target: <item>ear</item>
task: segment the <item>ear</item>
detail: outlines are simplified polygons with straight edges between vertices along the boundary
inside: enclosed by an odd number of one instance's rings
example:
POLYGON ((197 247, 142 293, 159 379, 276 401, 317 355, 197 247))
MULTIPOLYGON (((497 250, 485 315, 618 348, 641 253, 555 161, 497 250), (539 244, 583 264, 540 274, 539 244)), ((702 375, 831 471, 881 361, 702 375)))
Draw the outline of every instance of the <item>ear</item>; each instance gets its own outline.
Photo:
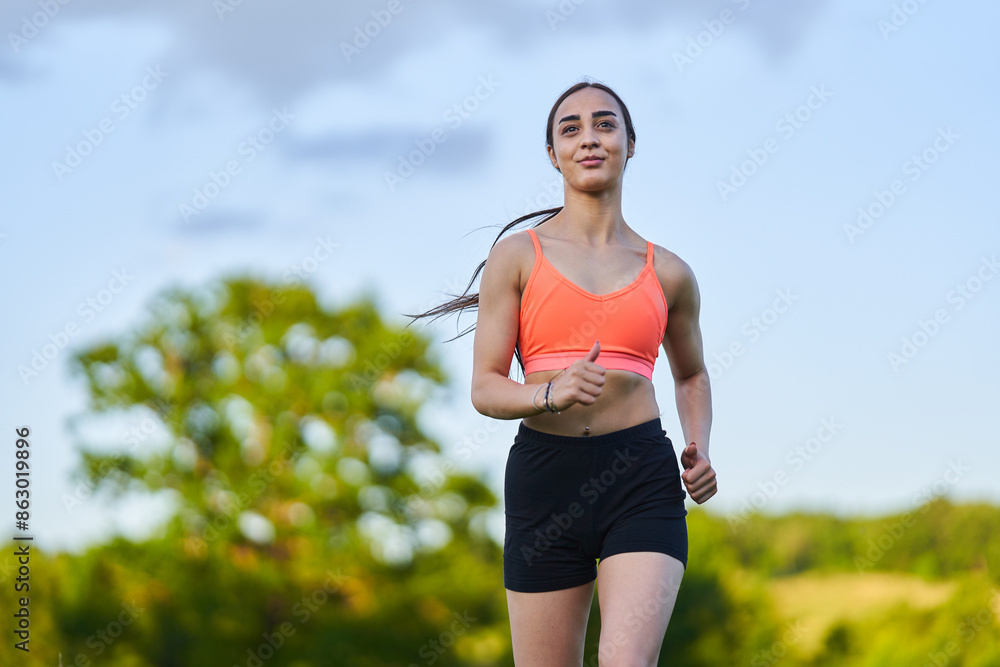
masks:
POLYGON ((555 169, 561 173, 561 170, 559 169, 557 160, 556 160, 554 148, 550 145, 547 145, 546 148, 552 165, 555 169))
POLYGON ((628 142, 628 146, 627 157, 631 157, 634 155, 635 149, 635 145, 634 141, 630 139, 628 142))

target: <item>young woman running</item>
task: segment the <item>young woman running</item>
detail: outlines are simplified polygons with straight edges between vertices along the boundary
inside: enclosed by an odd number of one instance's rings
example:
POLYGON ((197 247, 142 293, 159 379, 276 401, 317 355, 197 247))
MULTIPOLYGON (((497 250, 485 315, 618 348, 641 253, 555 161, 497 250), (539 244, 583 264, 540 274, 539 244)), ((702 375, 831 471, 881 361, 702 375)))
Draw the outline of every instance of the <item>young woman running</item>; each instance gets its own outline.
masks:
POLYGON ((717 492, 716 474, 709 459, 711 399, 699 325, 700 294, 691 268, 674 253, 641 238, 623 219, 621 207, 623 173, 636 145, 629 110, 614 91, 600 83, 581 82, 564 91, 549 113, 546 135, 548 158, 564 180, 564 206, 519 217, 500 233, 531 217, 547 216, 531 229, 497 240, 476 274, 483 271, 479 295, 459 297, 416 318, 478 306, 471 399, 477 412, 498 419, 522 419, 505 465, 504 496, 506 526, 502 564, 517 667, 580 667, 584 654, 584 639, 596 581, 601 619, 600 666, 656 664, 687 561, 688 545, 684 486, 694 502, 702 504, 717 492), (662 427, 651 375, 661 344, 669 361, 684 440, 681 475, 672 442, 662 427), (525 373, 523 384, 508 378, 513 353, 525 373))

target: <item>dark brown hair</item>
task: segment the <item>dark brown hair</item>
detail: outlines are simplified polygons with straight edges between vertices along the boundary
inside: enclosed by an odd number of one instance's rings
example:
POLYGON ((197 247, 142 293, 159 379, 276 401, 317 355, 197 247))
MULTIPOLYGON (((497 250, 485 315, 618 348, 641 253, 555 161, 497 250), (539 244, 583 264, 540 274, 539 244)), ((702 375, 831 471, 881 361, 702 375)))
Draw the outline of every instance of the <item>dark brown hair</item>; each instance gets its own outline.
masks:
MULTIPOLYGON (((554 117, 559 106, 569 95, 585 87, 594 87, 609 93, 618 103, 622 111, 628 139, 635 142, 635 132, 628 109, 619 96, 609 87, 603 84, 584 80, 566 89, 557 99, 549 112, 546 129, 546 146, 554 146, 553 133, 554 117)), ((483 260, 474 273, 463 295, 450 295, 455 298, 423 313, 402 315, 416 319, 433 316, 432 321, 446 314, 467 309, 478 309, 479 293, 467 294, 487 261, 483 260)), ((563 206, 538 211, 519 217, 505 226, 492 244, 491 249, 508 230, 529 219, 544 215, 545 217, 532 226, 536 227, 551 219, 561 211, 563 206)), ((515 354, 523 376, 524 366, 519 344, 515 343, 515 354)), ((445 343, 457 339, 475 329, 473 325, 445 343)), ((627 157, 623 168, 627 168, 627 157)), ((409 322, 406 327, 413 323, 409 322)))

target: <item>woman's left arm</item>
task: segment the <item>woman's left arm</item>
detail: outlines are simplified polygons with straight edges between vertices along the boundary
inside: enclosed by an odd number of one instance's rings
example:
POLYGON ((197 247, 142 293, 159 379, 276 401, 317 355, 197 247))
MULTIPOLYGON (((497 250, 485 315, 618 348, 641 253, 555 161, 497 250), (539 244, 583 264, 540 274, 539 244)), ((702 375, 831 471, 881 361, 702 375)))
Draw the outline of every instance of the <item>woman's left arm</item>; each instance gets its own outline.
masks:
POLYGON ((693 500, 701 504, 717 492, 716 474, 711 465, 709 454, 709 437, 712 418, 711 392, 709 376, 704 361, 702 336, 699 323, 700 305, 700 292, 693 272, 688 264, 673 254, 664 269, 662 285, 666 283, 665 293, 672 301, 668 314, 668 322, 662 345, 667 357, 675 383, 676 403, 686 445, 681 454, 681 462, 685 469, 681 476, 693 500))

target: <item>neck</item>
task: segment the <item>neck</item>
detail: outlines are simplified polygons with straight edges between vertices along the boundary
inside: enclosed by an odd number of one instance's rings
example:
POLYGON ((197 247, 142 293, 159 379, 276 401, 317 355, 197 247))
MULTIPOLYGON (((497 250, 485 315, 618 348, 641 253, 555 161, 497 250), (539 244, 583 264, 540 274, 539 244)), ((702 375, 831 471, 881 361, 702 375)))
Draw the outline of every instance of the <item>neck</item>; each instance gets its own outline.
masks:
POLYGON ((566 187, 564 195, 564 207, 557 216, 550 221, 554 230, 561 230, 566 234, 582 240, 595 247, 623 243, 628 227, 621 212, 621 188, 619 182, 619 186, 598 192, 587 192, 566 187))

